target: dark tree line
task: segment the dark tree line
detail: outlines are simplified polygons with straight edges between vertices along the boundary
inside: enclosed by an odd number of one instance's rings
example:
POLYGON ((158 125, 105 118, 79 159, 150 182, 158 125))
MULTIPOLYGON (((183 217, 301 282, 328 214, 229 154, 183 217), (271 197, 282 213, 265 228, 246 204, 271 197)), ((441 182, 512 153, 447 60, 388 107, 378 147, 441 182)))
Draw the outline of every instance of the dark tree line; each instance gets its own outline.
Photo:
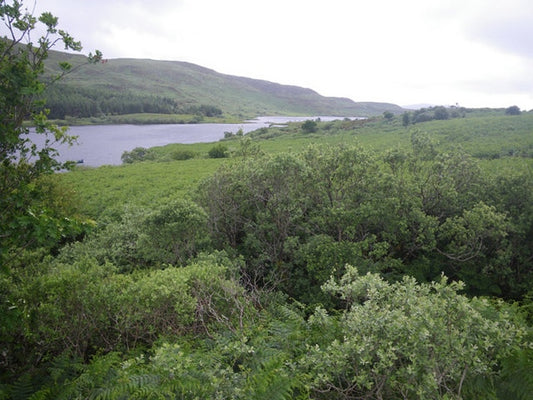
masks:
POLYGON ((56 119, 64 119, 68 116, 81 118, 92 117, 99 117, 103 115, 118 115, 142 113, 169 114, 191 114, 209 117, 222 115, 222 111, 218 107, 210 105, 197 105, 179 104, 176 100, 166 97, 140 94, 125 90, 119 90, 112 88, 83 88, 57 84, 49 87, 44 94, 46 101, 45 107, 50 110, 49 118, 56 119))

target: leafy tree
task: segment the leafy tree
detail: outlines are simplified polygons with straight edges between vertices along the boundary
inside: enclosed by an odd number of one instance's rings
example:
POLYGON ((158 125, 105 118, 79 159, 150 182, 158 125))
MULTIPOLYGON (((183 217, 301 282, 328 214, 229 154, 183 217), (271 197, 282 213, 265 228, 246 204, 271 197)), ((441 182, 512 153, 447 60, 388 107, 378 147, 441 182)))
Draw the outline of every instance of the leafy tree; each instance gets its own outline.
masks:
POLYGON ((389 111, 385 111, 384 113, 383 111, 383 118, 384 116, 385 120, 390 121, 395 118, 393 113, 389 111))
MULTIPOLYGON (((315 346, 303 361, 310 371, 312 389, 317 398, 358 398, 381 399, 398 398, 453 399, 470 398, 496 398, 496 389, 490 381, 502 375, 502 366, 499 361, 510 356, 525 344, 525 326, 516 320, 512 310, 499 302, 494 308, 488 300, 471 299, 457 293, 463 288, 463 283, 448 283, 444 277, 440 281, 429 284, 417 284, 414 279, 406 277, 400 282, 389 284, 376 274, 360 275, 355 267, 347 267, 347 273, 339 280, 330 279, 324 287, 326 291, 337 295, 347 303, 341 319, 341 337, 329 343, 315 346), (483 379, 482 394, 471 396, 479 379, 483 379), (332 397, 321 397, 321 393, 331 393, 332 397)), ((309 322, 321 326, 331 326, 331 317, 319 308, 309 322)))
POLYGON ((409 112, 404 112, 402 115, 402 125, 406 127, 410 124, 411 120, 411 117, 409 112))
POLYGON ((521 113, 521 111, 519 107, 515 105, 514 105, 507 108, 506 107, 505 114, 508 115, 520 115, 521 113))
MULTIPOLYGON (((2 0, 0 4, 0 18, 7 29, 7 36, 0 38, 0 237, 0 264, 6 265, 7 259, 14 257, 13 250, 8 258, 9 249, 34 247, 47 243, 49 236, 61 236, 63 231, 68 228, 65 220, 59 219, 47 209, 36 207, 34 202, 42 193, 37 190, 34 184, 35 179, 42 175, 68 166, 57 162, 54 158, 57 154, 53 147, 53 143, 72 143, 73 138, 67 135, 67 128, 54 125, 47 120, 46 111, 42 111, 42 103, 36 100, 43 91, 47 83, 54 82, 73 69, 69 63, 60 63, 60 74, 44 78, 44 63, 51 48, 61 42, 66 50, 81 51, 81 44, 73 39, 68 33, 58 28, 58 19, 48 12, 42 13, 39 17, 35 17, 24 8, 23 2, 2 0), (31 142, 28 136, 29 130, 24 122, 28 120, 35 126, 36 133, 47 136, 44 145, 40 148, 31 142), (35 44, 31 40, 31 35, 39 27, 45 32, 35 44)), ((101 52, 97 52, 94 56, 90 54, 88 62, 98 62, 101 58, 101 52)))
POLYGON ((302 125, 302 130, 306 133, 313 133, 317 131, 318 126, 317 122, 316 122, 312 120, 306 120, 302 125))
POLYGON ((433 109, 434 113, 434 118, 438 120, 445 120, 449 119, 449 113, 447 109, 443 106, 438 106, 433 109))

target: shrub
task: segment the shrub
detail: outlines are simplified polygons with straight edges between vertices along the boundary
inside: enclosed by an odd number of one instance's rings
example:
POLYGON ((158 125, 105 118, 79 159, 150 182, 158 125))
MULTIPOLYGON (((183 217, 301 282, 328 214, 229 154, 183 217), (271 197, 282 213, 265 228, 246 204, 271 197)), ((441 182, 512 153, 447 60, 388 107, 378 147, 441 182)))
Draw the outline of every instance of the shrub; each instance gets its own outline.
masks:
POLYGON ((196 155, 196 153, 192 151, 188 150, 182 150, 180 151, 176 151, 171 154, 171 159, 176 160, 186 160, 194 158, 196 155))
POLYGON ((124 163, 131 163, 148 160, 154 160, 154 155, 152 150, 141 147, 137 147, 129 151, 125 151, 121 156, 121 161, 124 163))
MULTIPOLYGON (((495 306, 483 299, 471 299, 457 293, 465 287, 462 283, 448 283, 444 277, 440 281, 429 284, 417 284, 414 278, 405 277, 400 283, 388 284, 377 274, 360 275, 355 268, 347 266, 347 273, 337 282, 332 279, 323 286, 324 290, 337 295, 348 304, 341 320, 342 330, 341 339, 334 340, 326 347, 315 346, 305 360, 315 378, 312 387, 318 393, 329 391, 345 398, 370 398, 381 399, 404 398, 443 399, 460 398, 481 380, 487 382, 497 374, 500 367, 498 361, 511 355, 514 349, 519 349, 523 344, 524 327, 513 322, 513 311, 501 302, 495 306)), ((318 309, 311 319, 312 323, 328 326, 328 321, 334 318, 327 315, 323 309, 318 309)), ((493 388, 488 384, 483 387, 483 395, 474 398, 495 398, 493 388)))
POLYGON ((228 151, 227 147, 221 144, 217 144, 209 150, 208 154, 209 158, 224 158, 228 157, 228 151))
POLYGON ((302 125, 302 130, 306 133, 313 133, 317 131, 317 127, 318 127, 316 122, 312 120, 306 120, 302 125))
POLYGON ((520 115, 521 113, 521 111, 519 107, 515 105, 513 106, 511 106, 506 109, 505 112, 506 115, 520 115))

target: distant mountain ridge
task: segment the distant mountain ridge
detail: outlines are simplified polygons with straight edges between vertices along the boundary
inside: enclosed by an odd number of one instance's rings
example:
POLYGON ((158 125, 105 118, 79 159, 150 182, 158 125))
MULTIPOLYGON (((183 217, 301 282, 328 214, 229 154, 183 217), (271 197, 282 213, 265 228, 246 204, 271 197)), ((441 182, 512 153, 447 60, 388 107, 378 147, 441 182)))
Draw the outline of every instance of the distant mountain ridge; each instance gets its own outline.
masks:
MULTIPOLYGON (((222 74, 208 68, 186 62, 123 58, 107 60, 104 64, 84 66, 75 72, 66 76, 61 82, 61 87, 80 92, 82 96, 87 90, 98 90, 111 93, 130 93, 134 96, 153 96, 171 99, 181 106, 194 106, 207 105, 216 107, 228 114, 245 117, 263 115, 322 115, 345 116, 369 116, 382 114, 385 110, 395 113, 403 112, 402 107, 390 103, 368 102, 356 102, 347 98, 323 96, 311 89, 250 78, 222 74)), ((50 70, 56 70, 58 62, 67 61, 75 66, 80 64, 85 60, 82 56, 59 52, 52 52, 46 66, 50 70)))

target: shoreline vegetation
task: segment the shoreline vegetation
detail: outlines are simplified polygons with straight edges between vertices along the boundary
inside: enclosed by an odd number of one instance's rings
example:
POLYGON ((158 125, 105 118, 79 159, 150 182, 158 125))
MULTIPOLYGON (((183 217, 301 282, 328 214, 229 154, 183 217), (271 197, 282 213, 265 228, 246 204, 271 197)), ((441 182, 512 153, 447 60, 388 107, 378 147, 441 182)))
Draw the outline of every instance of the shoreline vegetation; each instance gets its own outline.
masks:
MULTIPOLYGON (((135 113, 81 117, 66 116, 62 118, 49 118, 51 122, 60 126, 108 125, 119 124, 146 125, 157 124, 201 124, 206 123, 235 124, 242 123, 265 116, 257 114, 237 115, 226 113, 213 116, 189 113, 178 113, 174 114, 141 112, 135 113)), ((435 107, 421 108, 416 110, 404 109, 402 113, 383 112, 384 119, 392 119, 396 116, 400 116, 404 126, 419 124, 434 120, 443 120, 464 118, 498 116, 509 115, 509 108, 476 108, 433 106, 435 107)), ((274 116, 291 117, 308 117, 312 119, 317 117, 302 113, 286 113, 278 112, 274 116)), ((339 120, 347 118, 355 118, 374 119, 379 116, 344 116, 338 115, 339 120)), ((530 114, 533 110, 521 112, 530 114)))
POLYGON ((233 116, 226 116, 206 117, 193 114, 168 114, 146 113, 132 113, 134 114, 110 115, 98 117, 67 117, 63 119, 51 119, 52 122, 60 126, 104 125, 125 124, 137 125, 166 124, 189 124, 212 123, 241 123, 245 121, 241 118, 233 116))
POLYGON ((533 112, 525 112, 515 116, 506 115, 505 109, 467 109, 457 117, 444 120, 426 120, 422 122, 405 124, 405 114, 411 121, 418 115, 428 115, 428 109, 407 112, 402 115, 377 117, 362 119, 340 119, 332 121, 321 121, 314 119, 261 128, 244 134, 227 132, 224 138, 214 142, 185 144, 177 143, 147 148, 138 147, 129 152, 124 152, 123 159, 126 164, 146 161, 157 162, 165 162, 195 158, 205 159, 214 157, 209 155, 209 150, 217 149, 222 158, 231 158, 250 151, 248 147, 264 151, 277 153, 288 149, 301 150, 311 143, 324 145, 357 142, 376 151, 385 151, 393 147, 404 148, 410 146, 410 134, 419 131, 428 134, 440 147, 452 152, 462 149, 478 160, 489 160, 512 158, 533 159, 533 141, 530 134, 533 121, 533 112))

